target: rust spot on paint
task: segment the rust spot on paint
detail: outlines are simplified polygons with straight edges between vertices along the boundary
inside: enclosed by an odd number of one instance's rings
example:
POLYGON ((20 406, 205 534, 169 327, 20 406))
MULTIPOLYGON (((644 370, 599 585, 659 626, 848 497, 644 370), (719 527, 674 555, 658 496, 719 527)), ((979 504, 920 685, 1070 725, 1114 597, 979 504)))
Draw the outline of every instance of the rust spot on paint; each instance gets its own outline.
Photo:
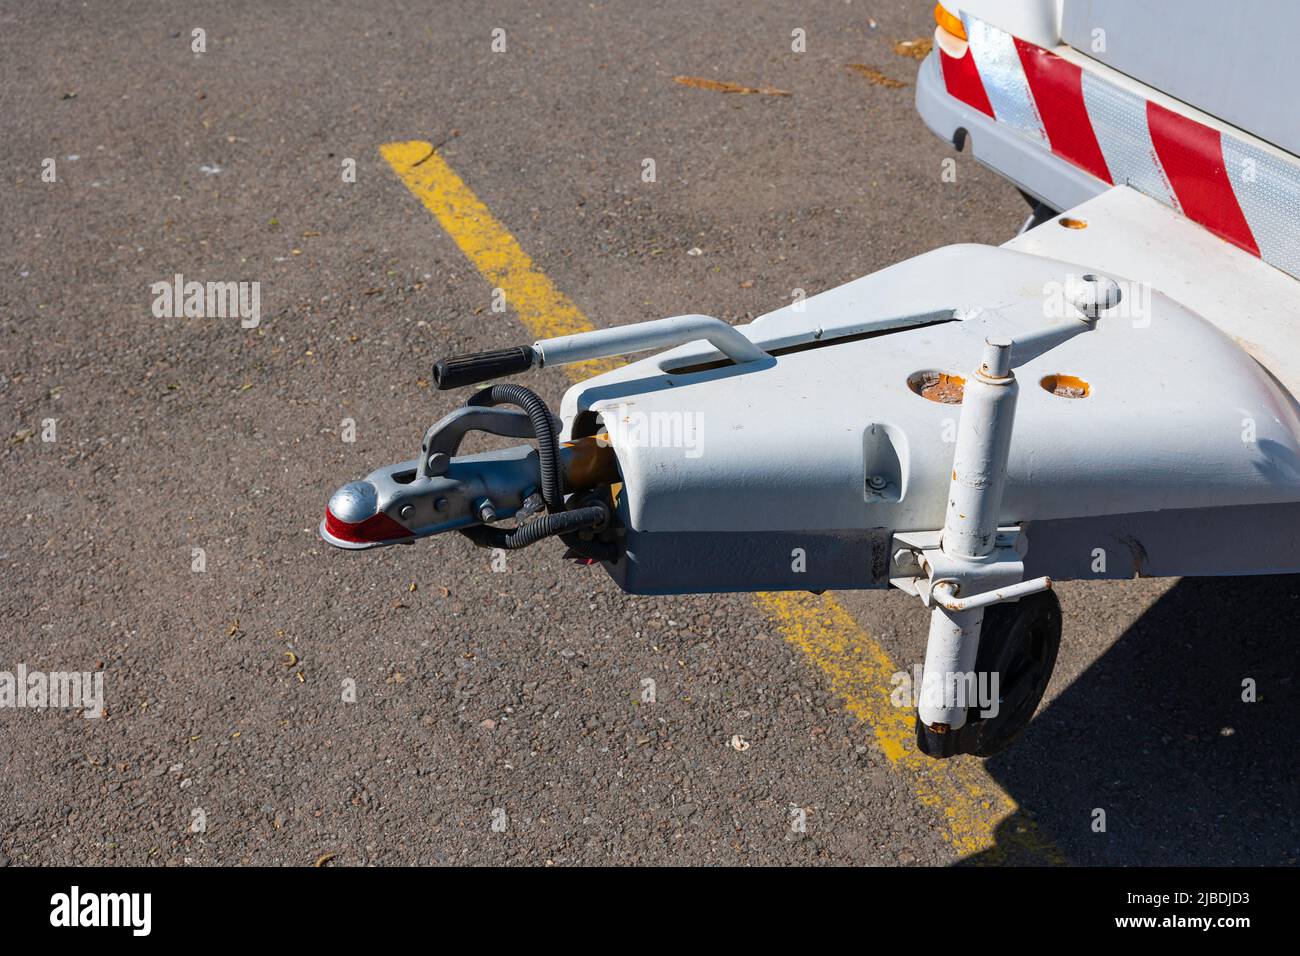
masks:
POLYGON ((1091 388, 1088 382, 1075 376, 1063 374, 1054 374, 1043 377, 1040 382, 1041 386, 1049 392, 1059 397, 1076 399, 1088 397, 1091 393, 1091 388))
POLYGON ((1086 219, 1067 217, 1063 217, 1057 221, 1063 227, 1071 229, 1086 229, 1088 224, 1086 219))
POLYGON ((960 404, 963 398, 965 381, 962 377, 939 371, 928 370, 915 373, 908 378, 908 386, 913 392, 930 401, 945 404, 960 404))

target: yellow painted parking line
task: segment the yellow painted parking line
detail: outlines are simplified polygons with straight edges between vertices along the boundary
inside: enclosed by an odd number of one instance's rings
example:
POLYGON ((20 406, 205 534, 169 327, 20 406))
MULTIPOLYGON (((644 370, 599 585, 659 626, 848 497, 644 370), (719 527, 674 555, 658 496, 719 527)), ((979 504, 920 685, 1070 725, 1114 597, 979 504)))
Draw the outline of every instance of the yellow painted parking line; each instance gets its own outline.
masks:
POLYGON ((962 857, 978 853, 985 862, 1014 861, 1059 864, 1066 862, 1063 854, 1046 839, 1015 802, 989 775, 978 758, 962 757, 939 761, 924 755, 915 746, 914 709, 895 706, 890 699, 895 687, 892 678, 901 670, 884 650, 835 599, 801 592, 757 593, 757 605, 776 621, 785 639, 799 648, 828 677, 832 692, 845 701, 846 709, 872 729, 878 745, 892 765, 906 777, 919 803, 937 813, 944 822, 944 836, 962 857))
MULTIPOLYGON (((514 310, 529 333, 537 339, 570 335, 594 328, 583 314, 535 265, 510 233, 426 141, 392 142, 381 147, 381 154, 413 194, 420 199, 479 272, 497 288, 504 290, 507 307, 514 310)), ((620 365, 616 358, 573 364, 566 369, 572 378, 585 379, 620 365)))
MULTIPOLYGON (((936 761, 915 750, 913 710, 891 704, 892 676, 900 670, 885 652, 833 598, 800 593, 756 594, 757 605, 788 640, 827 676, 833 692, 844 700, 848 711, 868 725, 888 761, 906 778, 920 803, 937 814, 944 836, 960 856, 976 854, 991 862, 1003 855, 1041 863, 1063 863, 1062 854, 1044 838, 1009 795, 998 786, 975 757, 936 761)), ((505 291, 506 299, 531 334, 540 339, 594 329, 583 313, 534 264, 518 243, 428 142, 393 142, 380 147, 383 158, 488 281, 505 291)), ((578 381, 619 363, 608 360, 565 368, 578 381)))

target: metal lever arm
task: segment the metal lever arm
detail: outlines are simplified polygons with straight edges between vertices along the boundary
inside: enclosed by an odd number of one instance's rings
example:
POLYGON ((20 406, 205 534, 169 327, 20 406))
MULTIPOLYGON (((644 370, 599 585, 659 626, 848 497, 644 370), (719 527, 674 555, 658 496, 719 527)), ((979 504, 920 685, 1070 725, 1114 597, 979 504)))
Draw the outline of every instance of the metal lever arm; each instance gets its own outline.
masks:
POLYGON ((544 366, 564 365, 655 349, 664 349, 703 339, 737 364, 770 359, 770 355, 737 329, 717 318, 698 314, 690 314, 540 340, 532 345, 446 358, 434 363, 433 374, 436 387, 443 390, 486 381, 544 366))
POLYGON ((512 409, 475 406, 466 406, 452 412, 431 426, 425 433, 417 475, 421 478, 444 474, 451 458, 456 454, 463 439, 471 431, 481 431, 510 438, 531 438, 535 435, 527 412, 512 409))
POLYGON ((935 583, 931 593, 932 601, 947 610, 954 612, 968 611, 986 607, 999 603, 1017 600, 1028 595, 1051 589, 1054 583, 1048 576, 1041 577, 963 598, 956 596, 957 590, 954 582, 945 580, 935 583))
POLYGON ((703 339, 737 363, 753 362, 769 358, 768 354, 737 329, 717 318, 698 314, 691 314, 603 329, 537 341, 533 347, 540 355, 539 365, 546 366, 568 364, 659 348, 668 348, 703 339))

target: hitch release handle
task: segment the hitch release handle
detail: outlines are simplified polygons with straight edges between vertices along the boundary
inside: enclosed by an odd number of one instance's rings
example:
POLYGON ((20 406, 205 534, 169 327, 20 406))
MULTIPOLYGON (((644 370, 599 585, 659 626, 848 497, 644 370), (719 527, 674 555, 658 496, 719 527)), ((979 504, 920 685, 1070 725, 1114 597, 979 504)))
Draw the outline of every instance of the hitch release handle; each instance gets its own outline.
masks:
POLYGON ((536 353, 532 346, 517 346, 509 348, 450 357, 438 360, 433 367, 434 386, 439 390, 447 390, 484 382, 527 371, 536 365, 536 353))
POLYGON ((690 314, 602 329, 596 329, 537 341, 533 345, 447 358, 435 363, 433 371, 436 389, 444 390, 482 382, 535 368, 572 364, 655 349, 666 349, 703 339, 736 364, 773 361, 771 356, 738 329, 714 317, 690 314))

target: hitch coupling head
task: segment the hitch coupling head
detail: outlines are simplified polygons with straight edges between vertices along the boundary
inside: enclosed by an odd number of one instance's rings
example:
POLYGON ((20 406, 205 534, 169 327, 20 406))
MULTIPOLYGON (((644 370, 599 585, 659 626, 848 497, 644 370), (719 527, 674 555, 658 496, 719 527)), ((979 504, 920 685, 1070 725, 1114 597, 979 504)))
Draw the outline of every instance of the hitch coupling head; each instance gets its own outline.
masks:
POLYGON ((419 458, 378 469, 361 480, 344 485, 330 498, 319 531, 323 540, 341 549, 360 550, 402 543, 448 531, 460 531, 481 547, 519 549, 551 536, 559 536, 579 555, 612 561, 614 557, 611 485, 620 480, 617 459, 605 436, 592 436, 561 444, 557 438, 559 424, 537 395, 517 385, 494 385, 475 394, 464 407, 449 414, 425 432, 419 458), (462 440, 471 431, 538 440, 536 449, 529 443, 464 457, 457 454, 462 440), (499 523, 515 518, 517 527, 503 527, 499 523), (495 407, 504 404, 517 405, 517 410, 495 407))

